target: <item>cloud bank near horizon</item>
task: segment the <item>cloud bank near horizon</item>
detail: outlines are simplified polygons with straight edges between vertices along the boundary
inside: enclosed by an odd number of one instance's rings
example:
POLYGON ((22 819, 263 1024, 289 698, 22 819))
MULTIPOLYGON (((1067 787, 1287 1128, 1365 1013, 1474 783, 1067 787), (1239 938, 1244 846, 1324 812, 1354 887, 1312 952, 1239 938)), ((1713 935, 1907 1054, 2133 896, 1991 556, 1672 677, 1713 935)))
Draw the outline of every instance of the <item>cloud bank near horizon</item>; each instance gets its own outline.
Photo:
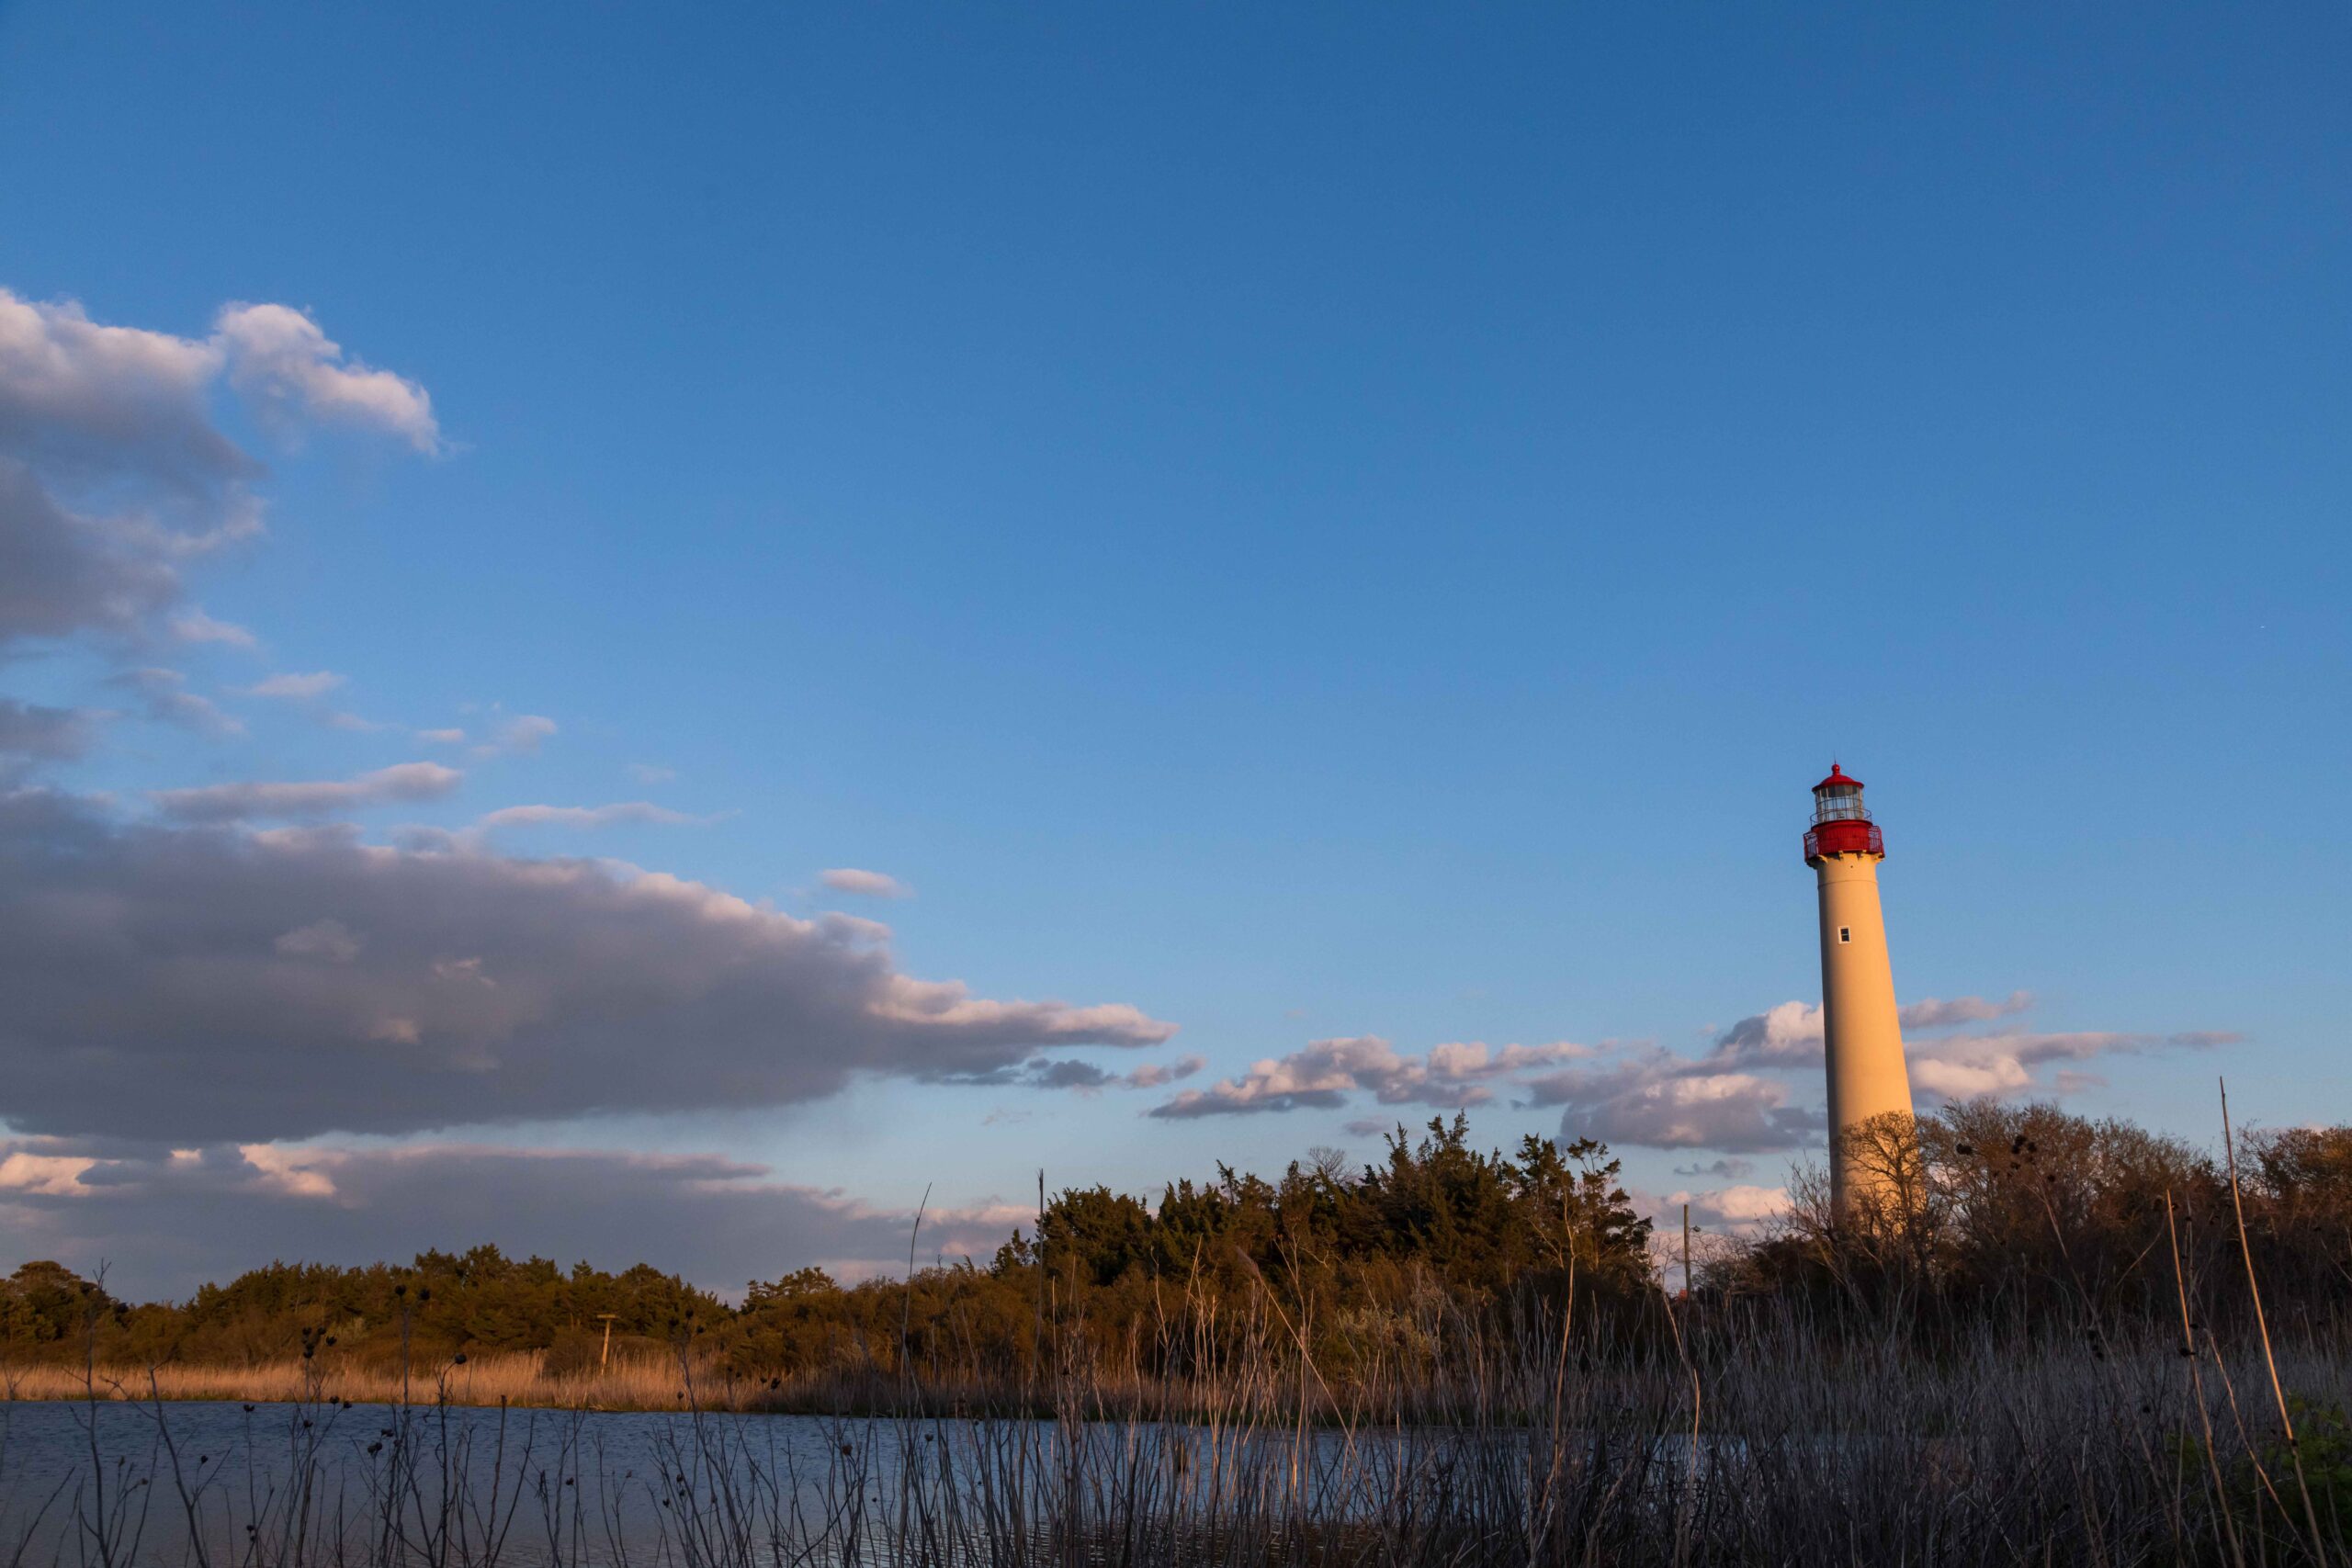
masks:
POLYGON ((848 1280, 904 1272, 911 1241, 918 1264, 988 1258, 1015 1227, 1035 1222, 1030 1209, 994 1201, 925 1210, 918 1235, 913 1213, 870 1205, 837 1190, 780 1180, 768 1166, 705 1155, 650 1155, 599 1149, 524 1149, 462 1143, 363 1148, 220 1144, 167 1150, 35 1138, 0 1142, 0 1217, 31 1256, 113 1260, 109 1287, 130 1299, 174 1298, 259 1264, 251 1238, 268 1236, 270 1257, 356 1265, 488 1240, 517 1257, 535 1254, 616 1266, 614 1248, 729 1295, 739 1295, 754 1271, 768 1279, 811 1262, 848 1280))
POLYGON ((184 1142, 286 1139, 334 1132, 403 1134, 458 1124, 802 1102, 837 1093, 857 1075, 967 1081, 1018 1066, 1041 1047, 1159 1045, 1175 1028, 1128 1005, 991 999, 898 970, 883 926, 841 917, 795 918, 684 879, 582 860, 518 860, 484 852, 403 850, 366 843, 349 828, 243 829, 136 822, 54 792, 0 795, 0 989, 12 998, 0 1040, 12 1123, 25 1131, 126 1135, 184 1142))

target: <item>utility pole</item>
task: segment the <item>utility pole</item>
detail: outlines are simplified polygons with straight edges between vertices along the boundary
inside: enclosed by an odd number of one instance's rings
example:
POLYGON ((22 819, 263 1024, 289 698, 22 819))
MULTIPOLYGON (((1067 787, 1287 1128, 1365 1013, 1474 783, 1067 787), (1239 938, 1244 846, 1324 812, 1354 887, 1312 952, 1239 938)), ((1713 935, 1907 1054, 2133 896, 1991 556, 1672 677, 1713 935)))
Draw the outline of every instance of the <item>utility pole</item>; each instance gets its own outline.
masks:
POLYGON ((603 1341, 599 1363, 600 1373, 605 1370, 608 1361, 610 1340, 613 1321, 617 1314, 609 1312, 596 1314, 604 1323, 603 1341))
POLYGON ((1690 1204, 1686 1201, 1682 1206, 1682 1260, 1684 1274, 1684 1297, 1687 1303, 1692 1300, 1692 1281, 1690 1258, 1690 1204))

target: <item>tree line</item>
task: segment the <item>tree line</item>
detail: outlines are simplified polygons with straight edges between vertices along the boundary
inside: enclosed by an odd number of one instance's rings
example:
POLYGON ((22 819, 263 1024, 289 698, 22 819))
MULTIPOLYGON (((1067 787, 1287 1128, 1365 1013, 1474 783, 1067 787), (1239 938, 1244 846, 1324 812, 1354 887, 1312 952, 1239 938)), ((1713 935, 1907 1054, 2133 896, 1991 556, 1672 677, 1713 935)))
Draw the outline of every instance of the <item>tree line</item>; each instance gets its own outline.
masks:
POLYGON ((2230 1160, 2170 1135, 2040 1106, 1977 1102, 1873 1131, 1855 1157, 1879 1170, 1884 1201, 1837 1215, 1817 1167, 1795 1173, 1791 1211, 1757 1238, 1709 1237, 1689 1303, 1668 1308, 1651 1236, 1604 1145, 1528 1137, 1510 1154, 1475 1148, 1463 1117, 1390 1135, 1380 1160, 1354 1167, 1324 1151, 1268 1179, 1218 1166, 1213 1180, 1170 1182, 1153 1203, 1101 1187, 1064 1190, 989 1258, 944 1261, 900 1279, 843 1284, 812 1267, 751 1282, 735 1303, 641 1263, 616 1273, 481 1247, 357 1268, 277 1261, 177 1302, 127 1303, 53 1261, 27 1261, 0 1282, 0 1353, 9 1360, 252 1366, 286 1361, 428 1368, 484 1352, 537 1352, 547 1373, 576 1373, 615 1358, 662 1357, 734 1379, 781 1381, 842 1371, 984 1380, 1035 1379, 1069 1363, 1168 1379, 1213 1373, 1240 1342, 1289 1346, 1328 1378, 1439 1367, 1464 1337, 1567 1316, 1594 1339, 1670 1331, 1669 1311, 1735 1314, 1766 1303, 1819 1324, 1907 1333, 1927 1346, 1956 1326, 2009 1325, 2028 1337, 2165 1329, 2192 1308, 2205 1332, 2239 1311, 2249 1261, 2277 1331, 2340 1335, 2352 1292, 2352 1127, 2294 1129, 2241 1136, 2230 1160))

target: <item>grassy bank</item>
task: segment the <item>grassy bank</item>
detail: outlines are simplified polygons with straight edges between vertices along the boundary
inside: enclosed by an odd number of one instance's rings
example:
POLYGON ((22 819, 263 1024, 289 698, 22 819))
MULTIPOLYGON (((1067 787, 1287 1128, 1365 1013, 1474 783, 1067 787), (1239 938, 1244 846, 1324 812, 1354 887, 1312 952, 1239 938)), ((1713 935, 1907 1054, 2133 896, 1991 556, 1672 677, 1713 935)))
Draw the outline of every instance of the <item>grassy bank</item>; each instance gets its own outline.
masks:
POLYGON ((119 1401, 347 1402, 376 1404, 447 1402, 460 1405, 675 1411, 689 1403, 713 1410, 751 1410, 761 1396, 774 1397, 782 1392, 716 1372, 698 1380, 690 1393, 677 1363, 634 1357, 600 1371, 549 1374, 542 1352, 473 1354, 462 1363, 412 1370, 404 1378, 400 1369, 289 1359, 249 1366, 164 1364, 153 1368, 97 1367, 92 1374, 80 1366, 39 1363, 0 1368, 0 1397, 17 1401, 81 1400, 91 1396, 119 1401))

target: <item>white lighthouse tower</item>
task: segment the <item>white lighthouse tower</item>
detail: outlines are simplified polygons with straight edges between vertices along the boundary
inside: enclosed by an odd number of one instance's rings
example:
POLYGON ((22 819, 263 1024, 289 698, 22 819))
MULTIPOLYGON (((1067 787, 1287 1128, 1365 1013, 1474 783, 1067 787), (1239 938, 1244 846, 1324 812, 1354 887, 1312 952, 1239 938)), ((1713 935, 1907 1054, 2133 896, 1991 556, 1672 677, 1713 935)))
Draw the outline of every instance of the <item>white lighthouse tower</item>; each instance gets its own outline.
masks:
POLYGON ((1830 774, 1814 787, 1815 811, 1804 841, 1804 860, 1817 874, 1833 1201, 1839 1213, 1847 1213, 1857 1176, 1849 1170, 1848 1135, 1857 1127, 1888 1112, 1913 1112, 1876 874, 1884 854, 1883 835, 1863 803, 1862 784, 1834 763, 1830 774))

